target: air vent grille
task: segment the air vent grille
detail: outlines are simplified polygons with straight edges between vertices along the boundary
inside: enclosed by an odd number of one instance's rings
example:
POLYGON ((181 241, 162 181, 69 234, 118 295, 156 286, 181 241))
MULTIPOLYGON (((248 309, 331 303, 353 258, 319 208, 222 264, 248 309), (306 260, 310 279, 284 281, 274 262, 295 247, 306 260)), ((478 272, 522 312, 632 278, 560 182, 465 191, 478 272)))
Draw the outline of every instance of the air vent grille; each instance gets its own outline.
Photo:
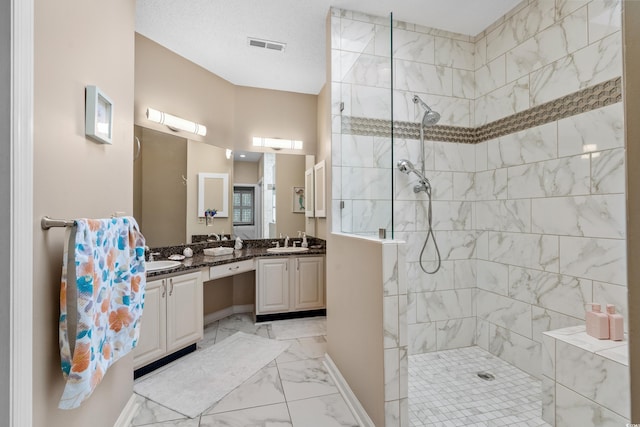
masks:
POLYGON ((259 39, 248 37, 248 45, 254 47, 272 50, 277 51, 284 52, 286 45, 285 43, 270 41, 259 39))

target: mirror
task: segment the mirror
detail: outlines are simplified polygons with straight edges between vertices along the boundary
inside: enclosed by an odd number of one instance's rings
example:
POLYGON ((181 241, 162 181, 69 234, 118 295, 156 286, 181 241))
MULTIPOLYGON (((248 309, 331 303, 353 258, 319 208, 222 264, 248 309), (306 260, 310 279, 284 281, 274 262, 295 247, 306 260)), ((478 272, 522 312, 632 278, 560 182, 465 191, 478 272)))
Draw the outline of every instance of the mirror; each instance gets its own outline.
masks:
POLYGON ((314 208, 315 204, 314 196, 315 192, 314 183, 314 168, 310 168, 305 171, 305 184, 306 196, 305 217, 311 218, 315 216, 314 208))
POLYGON ((305 210, 310 196, 305 177, 305 170, 313 167, 315 157, 306 155, 254 152, 234 153, 235 160, 226 158, 225 149, 135 125, 134 130, 134 216, 147 240, 147 246, 154 247, 180 245, 191 242, 191 236, 214 233, 239 235, 243 238, 255 238, 278 237, 280 233, 293 237, 297 236, 297 231, 305 231, 305 214, 294 203, 295 187, 304 187, 305 210), (207 189, 210 183, 218 190, 205 191, 203 209, 198 208, 200 173, 205 181, 201 187, 207 189), (209 208, 217 209, 218 213, 208 227, 200 213, 209 208), (214 201, 210 203, 208 197, 227 201, 227 208, 214 201), (249 207, 247 194, 253 193, 253 205, 249 207), (221 184, 221 175, 227 175, 228 184, 221 184), (218 194, 228 188, 227 197, 218 194), (234 187, 246 190, 234 192, 234 187), (244 225, 233 226, 244 221, 244 225))
POLYGON ((307 200, 305 178, 305 170, 309 156, 294 154, 241 152, 234 154, 234 233, 244 239, 265 238, 276 238, 281 234, 296 237, 299 231, 306 231, 305 211, 307 200), (249 207, 253 204, 254 208, 249 207))
POLYGON ((325 161, 323 160, 314 166, 314 208, 315 216, 320 218, 326 217, 325 198, 325 184, 326 180, 325 161))
MULTIPOLYGON (((198 189, 199 173, 208 174, 222 174, 232 176, 233 161, 226 158, 224 149, 215 146, 138 126, 134 126, 134 214, 149 247, 174 246, 191 242, 191 236, 195 234, 225 233, 229 234, 232 230, 232 219, 223 215, 216 215, 208 228, 203 217, 198 216, 198 189)), ((230 181, 227 177, 227 187, 226 206, 229 206, 230 181)), ((223 206, 207 206, 215 209, 224 210, 223 206)), ((218 191, 222 191, 222 185, 217 185, 218 191)))
POLYGON ((210 173, 200 172, 198 175, 198 218, 205 217, 205 211, 212 210, 216 211, 215 217, 228 217, 229 207, 229 173, 210 173))

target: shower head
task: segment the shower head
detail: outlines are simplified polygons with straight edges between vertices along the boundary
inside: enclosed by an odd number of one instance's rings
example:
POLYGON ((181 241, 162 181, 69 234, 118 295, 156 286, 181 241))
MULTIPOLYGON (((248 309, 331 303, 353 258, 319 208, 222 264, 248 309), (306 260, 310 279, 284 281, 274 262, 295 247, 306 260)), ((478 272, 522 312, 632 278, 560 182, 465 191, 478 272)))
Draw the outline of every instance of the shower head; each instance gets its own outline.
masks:
POLYGON ((413 101, 414 103, 419 104, 426 110, 423 116, 422 121, 422 126, 432 126, 436 124, 440 119, 440 114, 433 110, 418 96, 414 94, 413 101))

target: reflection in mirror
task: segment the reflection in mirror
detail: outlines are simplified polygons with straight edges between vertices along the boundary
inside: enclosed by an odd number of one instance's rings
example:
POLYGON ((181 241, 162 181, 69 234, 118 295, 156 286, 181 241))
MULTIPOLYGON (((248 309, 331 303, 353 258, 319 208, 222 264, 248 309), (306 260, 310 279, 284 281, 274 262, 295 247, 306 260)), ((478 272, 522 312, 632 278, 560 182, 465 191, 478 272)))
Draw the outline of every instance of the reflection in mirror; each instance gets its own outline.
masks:
POLYGON ((300 200, 300 192, 294 192, 294 187, 305 187, 305 155, 285 154, 235 152, 234 157, 234 233, 244 239, 263 238, 274 238, 287 235, 291 237, 297 237, 299 231, 305 231, 305 220, 304 211, 298 208, 299 204, 306 202, 300 200), (253 202, 253 210, 249 207, 253 202), (251 213, 253 217, 251 222, 251 213))
MULTIPOLYGON (((140 142, 140 151, 134 162, 134 215, 146 239, 147 245, 151 247, 167 246, 186 242, 187 183, 185 179, 187 175, 187 139, 144 128, 135 125, 134 133, 140 142)), ((137 142, 134 142, 134 152, 138 152, 137 142)))
POLYGON ((314 212, 316 217, 326 217, 325 198, 325 179, 326 181, 325 172, 325 161, 323 160, 314 166, 315 175, 314 178, 314 203, 315 207, 314 212))
POLYGON ((305 216, 310 218, 315 216, 314 210, 315 204, 315 197, 314 172, 314 168, 308 168, 305 172, 305 190, 306 194, 305 211, 305 216))
POLYGON ((210 173, 200 172, 198 175, 198 218, 205 217, 205 211, 210 210, 216 210, 215 216, 219 218, 228 217, 229 195, 229 174, 225 173, 210 173))
MULTIPOLYGON (((244 239, 277 237, 281 234, 295 238, 299 231, 305 231, 305 215, 293 207, 294 187, 305 187, 305 209, 309 194, 304 176, 305 170, 314 165, 313 156, 274 153, 234 152, 234 161, 226 159, 225 149, 175 136, 170 134, 135 126, 135 135, 141 142, 141 151, 134 161, 134 214, 150 247, 172 246, 190 243, 192 235, 228 234, 238 235, 244 239), (225 174, 230 176, 228 218, 216 215, 208 227, 198 213, 198 174, 202 172, 225 174), (240 153, 246 156, 240 159, 240 153), (265 178, 265 169, 269 177, 265 178)), ((134 140, 134 154, 138 149, 134 140)), ((219 205, 208 208, 223 209, 219 205)))
MULTIPOLYGON (((203 172, 225 174, 229 177, 232 173, 232 161, 226 159, 224 149, 201 142, 189 140, 170 134, 135 126, 134 134, 140 142, 140 154, 134 159, 134 215, 150 247, 172 246, 190 243, 192 234, 231 233, 231 218, 217 217, 208 228, 203 218, 198 218, 198 173, 203 172)), ((134 153, 138 152, 137 141, 134 141, 134 153)))

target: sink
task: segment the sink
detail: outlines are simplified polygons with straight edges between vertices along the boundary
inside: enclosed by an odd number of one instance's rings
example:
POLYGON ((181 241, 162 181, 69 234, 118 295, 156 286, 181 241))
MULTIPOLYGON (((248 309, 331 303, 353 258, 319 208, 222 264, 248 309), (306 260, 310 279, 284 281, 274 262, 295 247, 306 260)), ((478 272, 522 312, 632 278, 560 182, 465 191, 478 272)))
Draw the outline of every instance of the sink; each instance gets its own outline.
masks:
POLYGON ((309 248, 301 247, 275 247, 273 248, 269 248, 268 247, 267 252, 272 253, 294 253, 305 252, 309 250, 309 248))
POLYGON ((234 248, 228 247, 217 247, 213 248, 207 248, 203 250, 204 254, 208 256, 213 256, 228 255, 234 252, 234 248))
POLYGON ((151 272, 163 270, 170 270, 178 267, 182 265, 182 263, 177 261, 165 260, 159 261, 151 261, 145 263, 145 267, 147 272, 151 272))

